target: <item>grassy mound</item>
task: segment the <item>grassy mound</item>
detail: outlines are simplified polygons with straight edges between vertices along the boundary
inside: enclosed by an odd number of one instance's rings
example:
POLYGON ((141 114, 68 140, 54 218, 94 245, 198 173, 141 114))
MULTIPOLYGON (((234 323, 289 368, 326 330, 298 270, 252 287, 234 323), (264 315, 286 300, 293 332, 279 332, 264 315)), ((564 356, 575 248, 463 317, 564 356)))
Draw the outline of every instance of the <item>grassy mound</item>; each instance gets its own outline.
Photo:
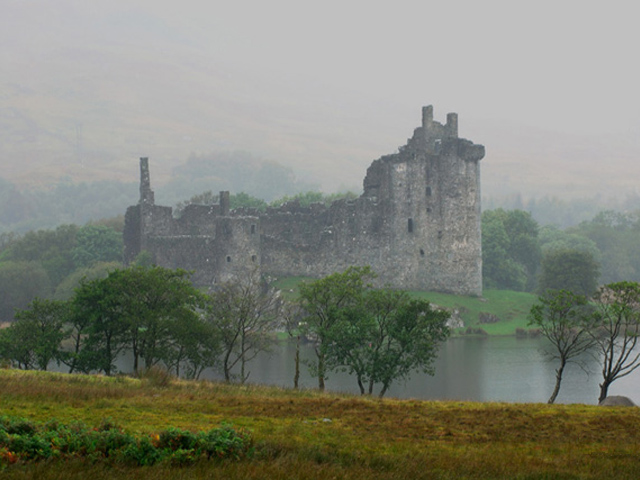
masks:
POLYGON ((119 434, 152 439, 160 432, 192 432, 194 439, 223 425, 251 436, 252 455, 229 461, 212 462, 202 457, 189 457, 189 462, 160 461, 152 466, 139 467, 131 463, 96 461, 96 456, 38 459, 25 458, 3 463, 2 479, 107 478, 243 478, 368 478, 501 479, 640 478, 640 410, 636 408, 609 408, 580 405, 521 404, 382 400, 318 392, 174 380, 160 384, 139 379, 0 370, 0 415, 23 418, 26 423, 47 424, 54 417, 58 424, 105 425, 105 418, 118 425, 119 434))

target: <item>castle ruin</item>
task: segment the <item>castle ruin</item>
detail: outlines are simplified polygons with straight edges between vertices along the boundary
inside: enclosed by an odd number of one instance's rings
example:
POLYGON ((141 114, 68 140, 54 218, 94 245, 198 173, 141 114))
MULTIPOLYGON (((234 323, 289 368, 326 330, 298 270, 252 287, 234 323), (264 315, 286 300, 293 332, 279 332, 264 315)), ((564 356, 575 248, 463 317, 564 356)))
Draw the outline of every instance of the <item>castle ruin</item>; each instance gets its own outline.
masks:
POLYGON ((262 211, 247 208, 229 209, 229 192, 221 192, 218 205, 188 205, 179 218, 174 217, 171 207, 156 205, 150 182, 148 158, 140 158, 140 201, 126 210, 124 235, 125 263, 130 263, 143 251, 150 252, 156 265, 195 271, 192 280, 196 286, 210 286, 230 279, 247 269, 258 268, 271 275, 321 277, 354 266, 370 265, 382 284, 397 288, 481 296, 482 292, 480 173, 479 161, 484 157, 484 147, 458 137, 458 119, 456 113, 449 113, 445 124, 434 121, 432 105, 422 108, 422 124, 397 153, 381 157, 370 165, 363 182, 364 193, 356 200, 338 200, 328 207, 323 204, 301 207, 296 201, 262 211))

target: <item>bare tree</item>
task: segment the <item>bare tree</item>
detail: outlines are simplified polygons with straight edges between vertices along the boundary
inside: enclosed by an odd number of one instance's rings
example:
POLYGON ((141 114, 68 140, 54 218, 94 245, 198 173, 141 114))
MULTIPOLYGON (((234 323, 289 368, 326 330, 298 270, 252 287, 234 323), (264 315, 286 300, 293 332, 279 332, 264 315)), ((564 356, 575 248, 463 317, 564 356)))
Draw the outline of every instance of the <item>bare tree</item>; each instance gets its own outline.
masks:
POLYGON ((290 338, 295 339, 296 343, 296 350, 294 359, 295 367, 293 383, 294 381, 294 389, 299 389, 300 367, 300 347, 302 330, 301 330, 304 325, 303 321, 304 313, 299 304, 287 302, 283 304, 280 314, 285 329, 290 338))
POLYGON ((640 350, 636 349, 640 332, 640 284, 633 282, 619 282, 606 285, 600 288, 594 297, 596 308, 595 318, 598 327, 594 332, 594 337, 600 354, 602 358, 602 368, 603 380, 600 386, 599 402, 607 397, 610 385, 617 379, 628 375, 640 366, 640 350))
POLYGON ((210 307, 208 315, 208 319, 213 327, 218 330, 222 345, 222 368, 225 379, 228 383, 233 377, 231 372, 238 364, 240 368, 239 380, 243 383, 247 380, 250 374, 247 370, 247 363, 254 359, 260 352, 268 351, 275 339, 273 335, 277 324, 278 313, 281 303, 279 292, 268 287, 257 270, 253 270, 244 276, 223 284, 210 294, 210 307))
POLYGON ((586 297, 567 290, 548 290, 543 296, 539 297, 539 304, 532 306, 529 317, 529 325, 537 327, 543 336, 549 340, 555 349, 551 358, 559 360, 560 364, 556 370, 556 379, 554 389, 548 401, 549 405, 554 403, 559 393, 564 370, 569 362, 579 362, 579 358, 595 346, 595 339, 592 335, 593 318, 586 297))

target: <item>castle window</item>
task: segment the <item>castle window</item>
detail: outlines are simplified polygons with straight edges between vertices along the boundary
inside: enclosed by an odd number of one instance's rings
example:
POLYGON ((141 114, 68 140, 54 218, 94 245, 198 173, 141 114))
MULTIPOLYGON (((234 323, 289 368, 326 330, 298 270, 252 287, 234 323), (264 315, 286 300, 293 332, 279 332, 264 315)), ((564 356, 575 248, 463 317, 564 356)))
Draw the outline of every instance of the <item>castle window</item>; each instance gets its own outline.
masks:
POLYGON ((251 229, 251 234, 255 234, 256 229, 256 225, 255 224, 251 224, 250 231, 251 229))
POLYGON ((408 233, 412 233, 413 231, 414 225, 413 227, 413 222, 412 218, 409 218, 408 221, 408 233))
POLYGON ((252 262, 254 262, 255 263, 257 259, 257 256, 256 255, 252 255, 251 258, 252 262))
POLYGON ((431 207, 427 207, 426 211, 428 212, 426 213, 431 213, 432 209, 431 211, 431 207))
POLYGON ((425 253, 423 249, 421 247, 420 252, 420 254, 423 258, 425 254, 425 253))
POLYGON ((226 262, 229 263, 231 262, 231 257, 229 256, 226 257, 226 262))
POLYGON ((432 190, 430 186, 427 186, 426 189, 426 196, 429 197, 432 195, 432 190))

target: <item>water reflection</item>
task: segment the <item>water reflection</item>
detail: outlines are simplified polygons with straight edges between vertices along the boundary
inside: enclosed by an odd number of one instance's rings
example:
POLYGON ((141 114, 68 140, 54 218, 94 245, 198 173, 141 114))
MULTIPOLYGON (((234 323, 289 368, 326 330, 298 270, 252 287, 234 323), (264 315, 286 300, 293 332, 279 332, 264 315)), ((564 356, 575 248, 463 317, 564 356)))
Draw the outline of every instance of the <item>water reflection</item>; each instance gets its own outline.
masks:
MULTIPOLYGON (((436 374, 432 377, 416 372, 409 381, 392 385, 386 396, 400 398, 439 399, 483 401, 524 402, 546 402, 554 387, 556 362, 550 360, 544 352, 548 344, 543 338, 533 339, 521 339, 513 337, 491 337, 487 338, 452 338, 443 345, 435 365, 436 374)), ((295 343, 285 341, 279 344, 270 355, 262 354, 247 366, 251 372, 248 382, 293 387, 295 343)), ((600 372, 598 362, 590 357, 584 357, 590 373, 583 371, 579 366, 572 364, 566 369, 557 403, 575 403, 596 404, 599 391, 600 372)), ((638 403, 640 399, 640 373, 636 373, 615 382, 610 389, 610 395, 627 395, 638 403)), ((329 374, 326 384, 328 390, 355 393, 359 392, 354 378, 344 373, 329 374)), ((307 368, 303 365, 301 369, 300 388, 315 388, 318 382, 307 373, 307 368)), ((303 359, 312 359, 314 355, 312 345, 301 345, 301 355, 303 359)), ((206 371, 202 378, 221 379, 220 375, 213 371, 206 371)))

